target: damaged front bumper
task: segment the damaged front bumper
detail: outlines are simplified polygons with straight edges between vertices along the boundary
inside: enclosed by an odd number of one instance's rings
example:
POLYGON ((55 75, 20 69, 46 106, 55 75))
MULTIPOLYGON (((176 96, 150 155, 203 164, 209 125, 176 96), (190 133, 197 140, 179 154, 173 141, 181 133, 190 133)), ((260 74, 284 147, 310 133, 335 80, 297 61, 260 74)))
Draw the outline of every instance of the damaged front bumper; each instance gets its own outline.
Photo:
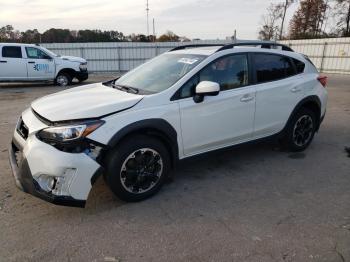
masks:
POLYGON ((80 207, 85 207, 86 200, 81 200, 75 199, 70 196, 57 196, 53 194, 42 189, 37 181, 33 177, 28 163, 26 159, 23 159, 18 167, 16 156, 16 153, 19 151, 17 147, 12 142, 9 148, 9 158, 12 171, 17 187, 23 191, 46 201, 58 205, 80 207))
POLYGON ((102 169, 100 165, 89 156, 84 153, 69 153, 61 151, 41 141, 34 135, 38 128, 42 128, 42 122, 37 126, 35 126, 38 120, 30 111, 26 111, 23 115, 23 119, 28 127, 28 134, 25 138, 17 126, 8 151, 9 153, 9 159, 12 171, 17 187, 23 191, 39 198, 57 205, 80 207, 84 207, 93 182, 102 169))

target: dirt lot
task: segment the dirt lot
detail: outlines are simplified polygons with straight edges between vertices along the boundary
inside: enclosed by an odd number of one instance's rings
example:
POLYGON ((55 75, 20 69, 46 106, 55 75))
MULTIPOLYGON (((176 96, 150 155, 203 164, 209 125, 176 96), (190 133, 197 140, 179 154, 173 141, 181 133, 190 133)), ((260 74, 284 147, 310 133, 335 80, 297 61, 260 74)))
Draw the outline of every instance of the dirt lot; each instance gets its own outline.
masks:
MULTIPOLYGON (((350 261, 350 159, 344 151, 344 146, 350 146, 350 77, 331 75, 328 89, 330 96, 326 119, 310 148, 302 153, 293 154, 280 151, 270 144, 262 144, 235 149, 187 161, 181 165, 175 173, 174 181, 166 185, 160 193, 147 201, 132 204, 124 203, 114 197, 101 178, 94 187, 85 209, 55 206, 21 192, 15 187, 8 161, 7 150, 17 118, 33 99, 59 90, 59 88, 45 85, 0 84, 0 261, 269 261, 314 261, 339 262, 350 261)), ((90 82, 108 79, 108 76, 91 77, 90 82)))

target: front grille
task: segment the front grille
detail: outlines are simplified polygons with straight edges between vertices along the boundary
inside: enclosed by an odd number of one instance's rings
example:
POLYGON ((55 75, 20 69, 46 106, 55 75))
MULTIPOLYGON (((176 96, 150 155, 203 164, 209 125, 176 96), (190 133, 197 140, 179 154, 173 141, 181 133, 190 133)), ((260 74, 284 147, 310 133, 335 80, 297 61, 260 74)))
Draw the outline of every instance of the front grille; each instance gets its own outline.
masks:
POLYGON ((14 152, 15 158, 15 160, 18 167, 21 162, 23 158, 23 154, 21 150, 13 143, 12 142, 12 147, 14 152))
POLYGON ((19 135, 26 140, 28 138, 29 130, 28 128, 23 121, 21 117, 18 123, 17 128, 18 129, 16 129, 19 135))

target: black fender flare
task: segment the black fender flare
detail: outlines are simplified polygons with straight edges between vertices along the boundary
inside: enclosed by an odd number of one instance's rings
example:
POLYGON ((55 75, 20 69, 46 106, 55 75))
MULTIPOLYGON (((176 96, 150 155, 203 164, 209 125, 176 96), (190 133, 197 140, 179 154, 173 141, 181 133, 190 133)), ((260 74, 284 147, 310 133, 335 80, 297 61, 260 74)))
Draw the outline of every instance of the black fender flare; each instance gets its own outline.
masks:
MULTIPOLYGON (((306 105, 311 102, 316 104, 320 113, 321 113, 321 102, 318 96, 314 95, 312 95, 304 98, 300 101, 298 103, 294 108, 289 117, 283 129, 280 133, 284 134, 286 130, 289 123, 290 123, 291 119, 296 112, 306 105)), ((321 115, 318 115, 317 118, 317 124, 316 131, 318 131, 321 121, 321 115)))
POLYGON ((126 126, 121 129, 108 141, 107 145, 109 148, 113 148, 127 136, 132 134, 139 133, 146 134, 154 136, 158 138, 163 142, 170 152, 171 156, 172 162, 174 168, 179 159, 179 150, 177 138, 177 133, 174 127, 170 123, 163 119, 155 118, 153 119, 147 119, 138 121, 130 124, 126 126))
POLYGON ((71 68, 62 68, 55 76, 55 80, 60 73, 65 73, 69 74, 72 78, 72 79, 76 77, 77 73, 77 71, 71 68))

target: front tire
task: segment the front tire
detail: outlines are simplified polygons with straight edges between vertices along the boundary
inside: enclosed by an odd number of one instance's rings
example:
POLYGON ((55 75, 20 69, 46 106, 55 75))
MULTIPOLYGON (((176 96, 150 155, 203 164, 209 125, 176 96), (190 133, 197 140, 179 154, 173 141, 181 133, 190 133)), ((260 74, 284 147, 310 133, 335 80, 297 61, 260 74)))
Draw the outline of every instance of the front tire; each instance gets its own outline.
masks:
POLYGON ((128 202, 134 202, 143 200, 153 195, 158 192, 164 183, 170 168, 170 156, 164 144, 152 137, 140 135, 137 135, 125 140, 118 145, 114 150, 110 152, 106 159, 106 169, 105 179, 109 187, 118 198, 128 202))
POLYGON ((72 77, 67 73, 66 73, 63 72, 58 74, 55 80, 55 84, 59 86, 64 87, 71 85, 72 81, 72 77))
POLYGON ((305 150, 309 146, 313 139, 314 135, 316 131, 316 117, 314 112, 306 108, 302 108, 295 114, 294 114, 288 124, 287 123, 286 133, 282 140, 282 144, 290 151, 295 152, 299 152, 305 150))

